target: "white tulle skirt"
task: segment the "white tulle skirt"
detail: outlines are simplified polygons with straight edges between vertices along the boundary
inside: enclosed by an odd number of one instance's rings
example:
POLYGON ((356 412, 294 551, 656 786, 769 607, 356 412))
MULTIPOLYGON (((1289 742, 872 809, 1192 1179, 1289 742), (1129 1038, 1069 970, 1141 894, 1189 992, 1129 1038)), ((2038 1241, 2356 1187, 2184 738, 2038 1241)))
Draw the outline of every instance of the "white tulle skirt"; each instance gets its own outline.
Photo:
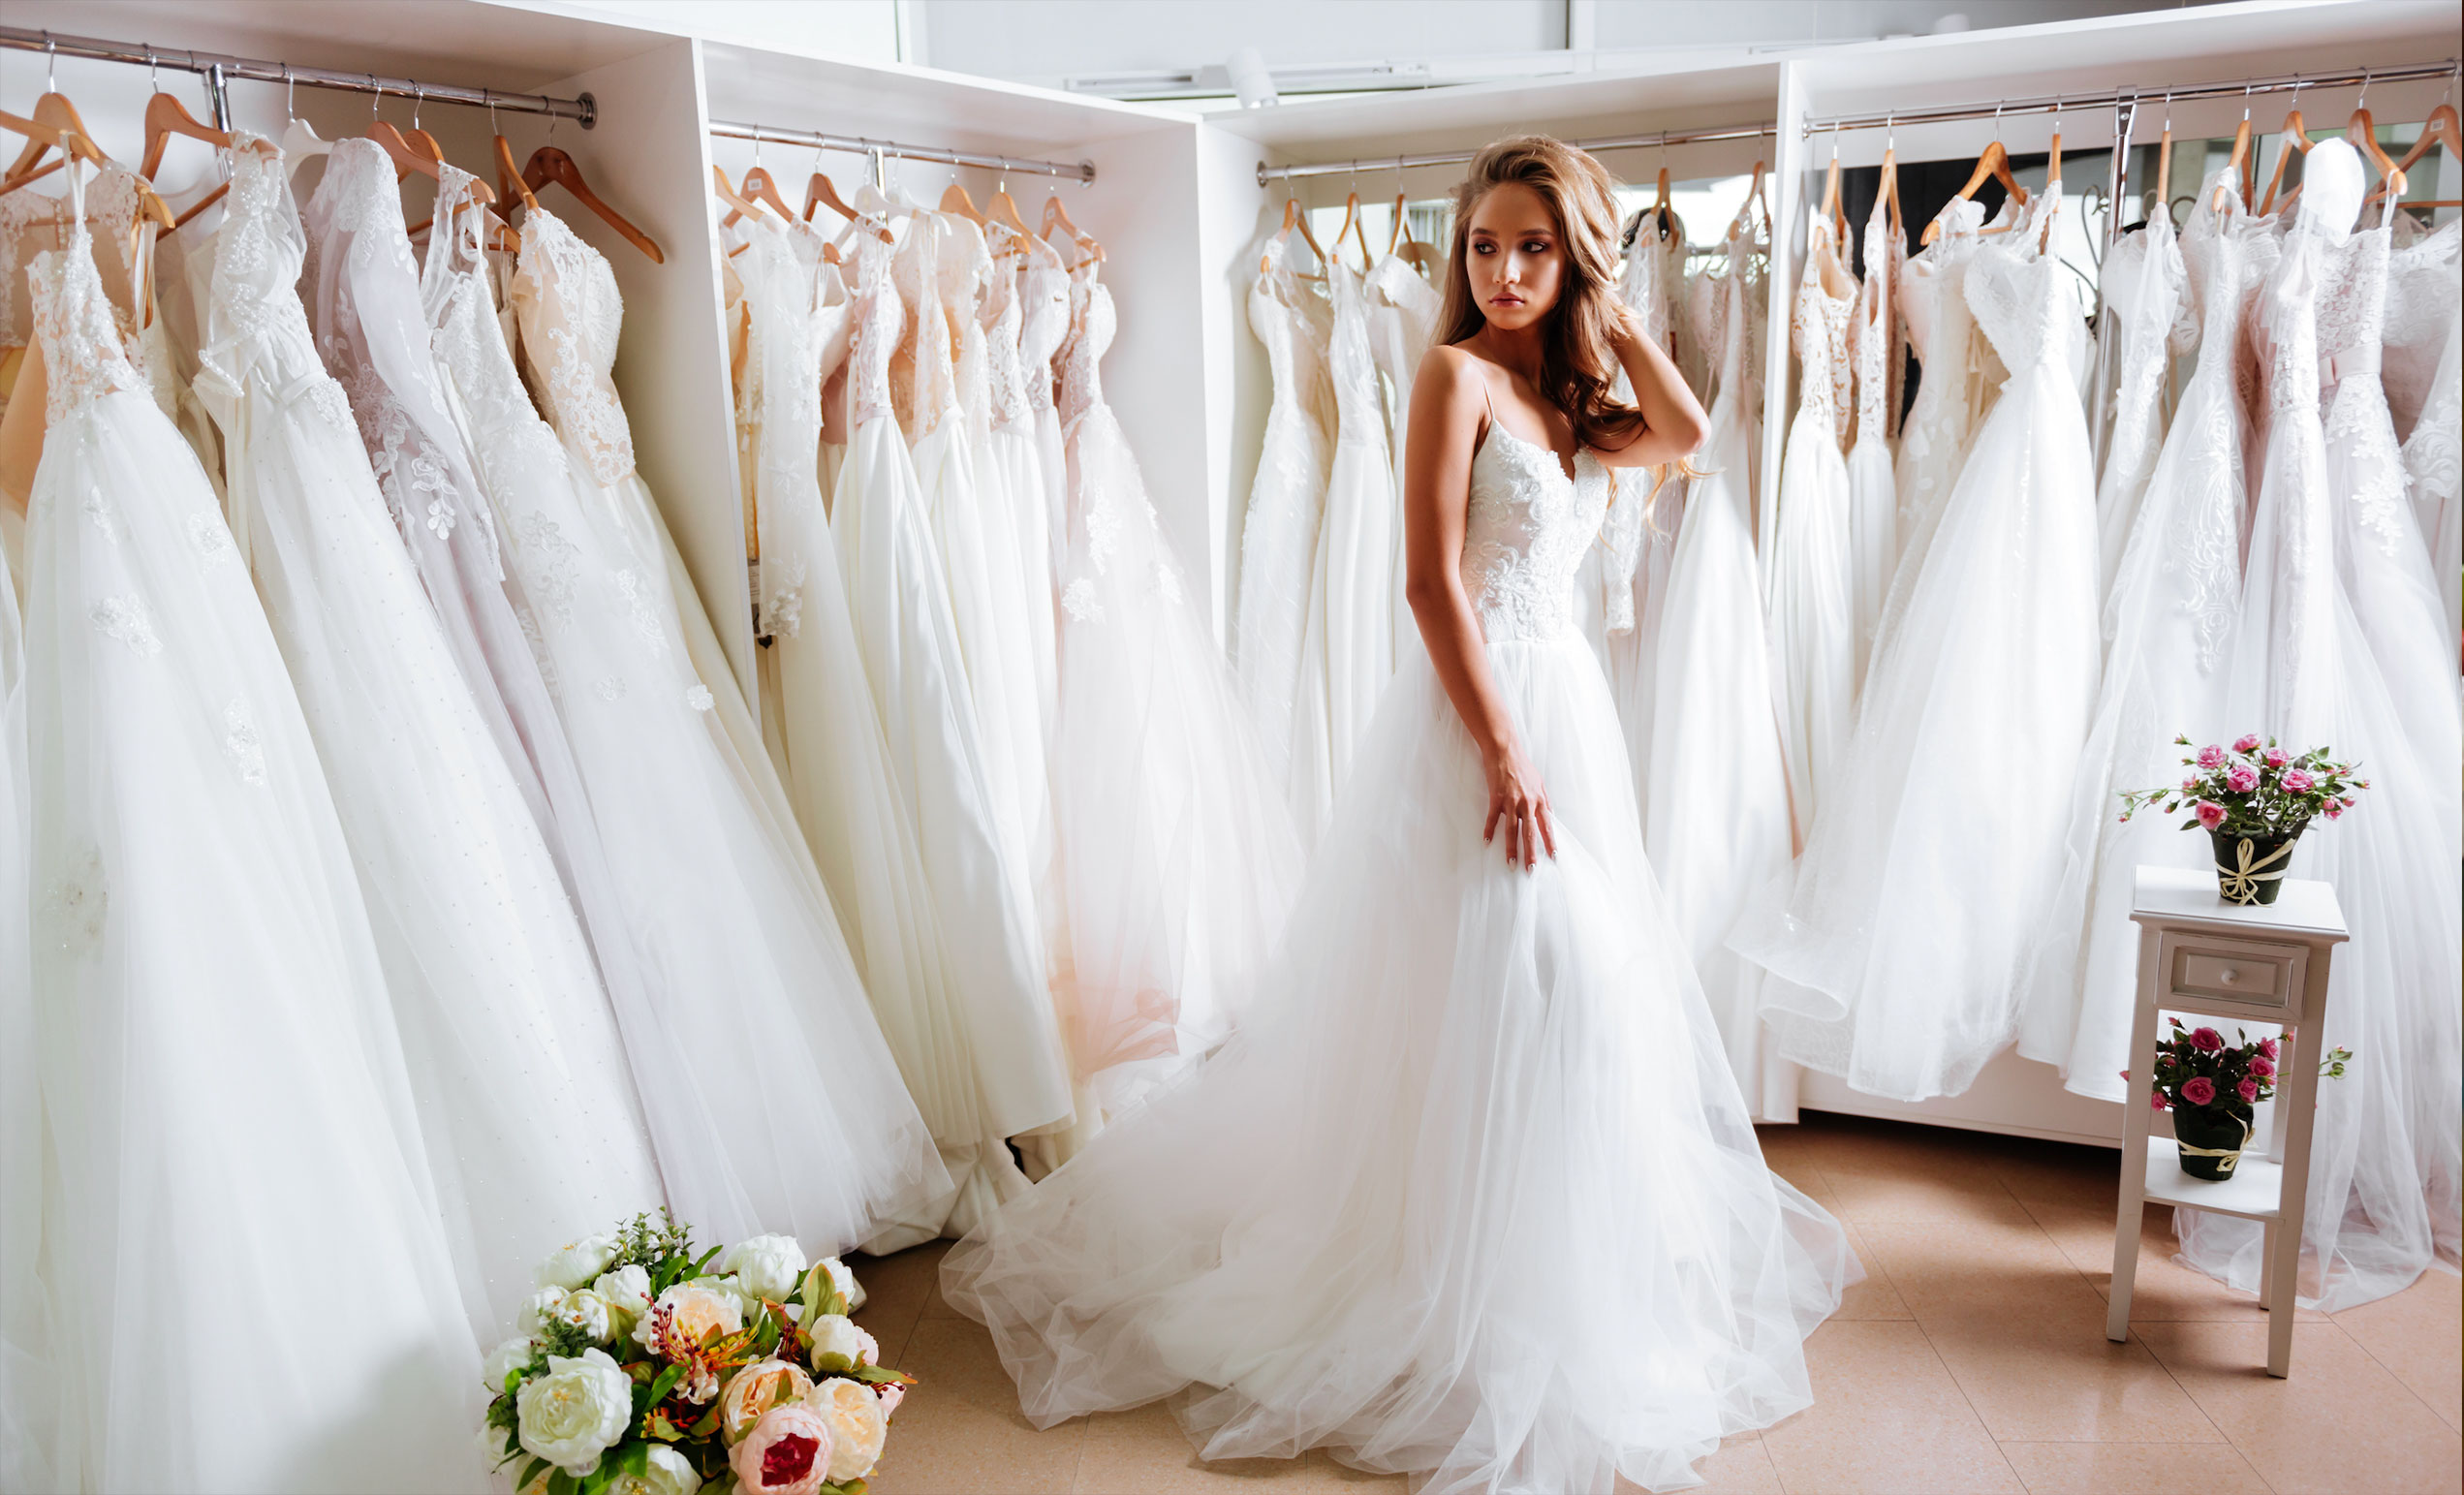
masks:
POLYGON ((1800 412, 1789 428, 1768 574, 1766 602, 1775 710, 1779 719, 1795 829, 1800 842, 1810 838, 1818 810, 1840 771, 1856 720, 1856 678, 1851 584, 1850 476, 1827 422, 1816 422, 1800 412))
POLYGON ((1428 1491, 1609 1492, 1616 1475, 1657 1488, 1694 1482, 1688 1467, 1729 1435, 1771 1423, 1811 1401, 1801 1341, 1859 1272, 1834 1221, 1765 1168, 1711 1021, 1642 852, 1627 758, 1604 677, 1579 636, 1492 645, 1489 662, 1556 808, 1558 855, 1527 873, 1481 837, 1486 794, 1479 757, 1422 653, 1411 652, 1388 695, 1246 1025, 1193 1075, 1109 1126, 1083 1153, 951 1252, 942 1280, 951 1302, 986 1323, 1037 1425, 1168 1396, 1205 1457, 1292 1456, 1316 1446, 1363 1470, 1411 1472, 1428 1491))

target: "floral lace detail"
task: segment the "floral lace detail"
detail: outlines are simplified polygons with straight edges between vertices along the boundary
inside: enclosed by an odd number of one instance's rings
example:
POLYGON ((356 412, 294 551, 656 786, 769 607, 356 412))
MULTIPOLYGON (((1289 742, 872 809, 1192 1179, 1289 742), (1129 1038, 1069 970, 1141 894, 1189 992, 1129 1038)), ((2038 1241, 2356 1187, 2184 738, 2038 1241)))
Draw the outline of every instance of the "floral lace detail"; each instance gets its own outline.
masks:
POLYGON ((858 235, 848 372, 851 423, 855 428, 894 413, 889 367, 906 326, 906 309, 891 274, 892 248, 870 234, 858 235))
POLYGON ((795 638, 799 636, 803 585, 807 577, 807 567, 799 558, 772 564, 764 569, 761 591, 764 633, 775 637, 795 638))
MULTIPOLYGON (((424 526, 441 540, 449 538, 457 518, 454 508, 442 497, 431 498, 424 511, 424 526)), ((415 481, 414 487, 423 486, 415 481)))
POLYGON ((665 657, 668 651, 668 642, 658 600, 652 588, 639 574, 630 569, 618 569, 612 575, 613 586, 619 598, 625 605, 636 631, 650 645, 653 657, 665 657))
POLYGON ((697 683, 687 688, 684 694, 685 703, 696 712, 707 712, 713 709, 715 701, 714 694, 704 685, 697 683))
POLYGON ((1329 266, 1328 281, 1334 315, 1328 352, 1329 376, 1333 385, 1338 418, 1338 445, 1374 445, 1383 455, 1387 445, 1386 415, 1369 332, 1369 311, 1361 276, 1340 262, 1329 266))
POLYGON ((234 699, 224 708, 225 750, 234 766, 242 783, 252 787, 263 787, 266 781, 265 759, 263 737, 241 700, 234 699))
POLYGON ((1905 252, 1904 240, 1892 232, 1886 202, 1878 199, 1864 232, 1865 262, 1850 335, 1850 351, 1856 389, 1854 441, 1888 441, 1898 410, 1901 369, 1898 329, 1893 293, 1905 252))
POLYGON ((552 697, 562 700, 561 683, 552 653, 547 646, 543 630, 533 610, 527 606, 515 607, 515 621, 530 648, 545 682, 552 697))
POLYGON ((114 506, 99 485, 89 483, 81 496, 80 511, 100 538, 116 548, 125 535, 125 527, 114 506))
POLYGON ((1811 420, 1829 433, 1835 446, 1844 444, 1851 388, 1852 368, 1849 354, 1849 331, 1856 296, 1834 296, 1825 289, 1820 264, 1836 259, 1829 225, 1818 217, 1812 227, 1812 241, 1791 321, 1792 337, 1800 364, 1799 420, 1811 420))
POLYGON ((88 614, 93 625, 104 634, 125 644, 141 657, 150 657, 161 653, 163 646, 143 599, 132 594, 118 594, 101 598, 88 614))
POLYGON ((1019 366, 1025 396, 1033 412, 1056 409, 1052 361, 1069 334, 1071 318, 1071 277, 1048 247, 1028 247, 1018 277, 1021 313, 1019 366))
POLYGON ((0 349, 25 346, 16 335, 16 291, 23 278, 21 260, 27 236, 39 226, 50 227, 65 237, 71 217, 66 201, 33 192, 16 192, 0 197, 0 349))
POLYGON ((517 559, 528 563, 521 567, 528 595, 536 605, 559 620, 571 622, 577 586, 578 546, 564 535, 558 522, 540 511, 532 510, 515 524, 517 559))
POLYGON ((2451 311, 2444 349, 2427 399, 2410 436, 2403 443, 2400 453, 2416 514, 2437 515, 2459 500, 2459 478, 2464 475, 2464 452, 2459 452, 2459 443, 2464 441, 2464 388, 2459 388, 2459 364, 2464 361, 2464 320, 2451 311))
POLYGON ((523 242, 514 295, 525 350, 547 350, 547 367, 537 370, 545 412, 556 434, 580 454, 592 477, 604 485, 618 483, 635 470, 635 456, 628 420, 608 374, 615 359, 622 325, 622 299, 612 269, 604 257, 545 208, 528 208, 521 222, 523 242))
POLYGON ((2184 265, 2168 217, 2159 213, 2143 231, 2117 246, 2105 273, 2108 302, 2117 312, 2115 368, 2110 429, 2103 483, 2105 491, 2139 492, 2152 472, 2164 439, 2163 382, 2168 366, 2179 312, 2184 304, 2184 265))
POLYGON ((88 842, 66 855, 59 870, 47 880, 37 906, 37 925, 53 950, 80 958, 90 956, 100 948, 109 918, 109 885, 99 850, 88 842))
POLYGON ((1063 589, 1060 600, 1063 608, 1073 620, 1081 623, 1102 623, 1105 618, 1105 612, 1094 583, 1090 578, 1082 576, 1073 580, 1063 589))
POLYGON ((230 529, 222 515, 210 511, 190 514, 186 522, 187 537, 193 550, 209 566, 228 562, 236 552, 230 529))
POLYGON ((1169 564, 1158 562, 1154 570, 1154 586, 1156 594, 1170 606, 1177 607, 1185 600, 1180 578, 1175 569, 1169 564))
POLYGON ((45 350, 47 431, 72 413, 81 411, 109 393, 148 389, 130 358, 95 266, 90 234, 81 218, 73 226, 67 245, 39 255, 28 270, 34 332, 45 350))
POLYGON ((961 407, 954 367, 952 330, 944 299, 948 265, 964 265, 961 246, 942 247, 952 235, 940 214, 915 213, 891 259, 896 291, 912 314, 907 323, 910 378, 904 389, 892 383, 893 403, 905 413, 901 424, 912 446, 937 430, 944 420, 960 417, 961 407))
POLYGON ((622 676, 610 674, 596 681, 593 686, 594 693, 604 701, 611 702, 621 700, 627 693, 627 684, 622 676))
POLYGON ((985 228, 992 255, 991 268, 979 317, 985 335, 985 376, 987 412, 992 430, 1010 432, 1027 429, 1034 418, 1021 353, 1024 319, 1020 292, 1020 274, 1027 252, 1021 234, 995 220, 985 228))
POLYGON ((1896 475, 1900 498, 1899 533, 1904 543, 1927 531, 1957 476, 1959 461, 1980 413, 1981 389, 1974 324, 1963 292, 1964 279, 1979 243, 1983 209, 1970 200, 1953 199, 1935 219, 1945 230, 1936 241, 1906 261, 1900 271, 1898 302, 1919 362, 1919 384, 1902 426, 1896 475))
POLYGON ((1574 582, 1584 554, 1598 533, 1609 504, 1609 477, 1588 451, 1577 453, 1575 475, 1570 480, 1554 452, 1519 437, 1492 418, 1487 438, 1474 456, 1461 572, 1488 642, 1555 638, 1575 630, 1574 582))
POLYGON ((2405 504, 2406 472, 2394 437, 2380 375, 2389 284, 2391 232, 2384 226, 2355 234, 2324 248, 2316 298, 2320 378, 2330 398, 2324 430, 2327 444, 2344 450, 2356 476, 2348 496, 2361 524, 2386 556, 2418 544, 2417 523, 2405 504))

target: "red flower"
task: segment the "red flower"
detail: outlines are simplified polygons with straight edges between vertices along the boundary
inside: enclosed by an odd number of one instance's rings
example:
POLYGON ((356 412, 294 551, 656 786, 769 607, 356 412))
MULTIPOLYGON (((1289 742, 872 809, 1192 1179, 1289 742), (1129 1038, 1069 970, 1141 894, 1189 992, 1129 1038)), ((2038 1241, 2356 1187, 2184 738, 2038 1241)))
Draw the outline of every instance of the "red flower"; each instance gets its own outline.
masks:
POLYGON ((2245 1077, 2236 1085, 2236 1092, 2241 1100, 2246 1103, 2254 1103, 2258 1100, 2260 1088, 2259 1082, 2255 1078, 2245 1077))
POLYGON ((2272 1037, 2261 1040, 2258 1045, 2260 1053, 2270 1060, 2276 1059, 2279 1054, 2279 1046, 2278 1040, 2272 1037))
POLYGON ((2224 1045, 2221 1035, 2214 1028, 2202 1026, 2192 1033, 2190 1042, 2201 1052, 2212 1053, 2220 1051, 2224 1045))
POLYGON ((2249 1062, 2249 1070, 2252 1075, 2264 1078, 2273 1076, 2277 1074, 2276 1064, 2262 1054, 2252 1058, 2249 1062))
POLYGON ((2188 1104, 2204 1107, 2215 1100, 2215 1087, 2211 1079, 2202 1075, 2194 1077, 2181 1086, 2181 1099, 2188 1104))

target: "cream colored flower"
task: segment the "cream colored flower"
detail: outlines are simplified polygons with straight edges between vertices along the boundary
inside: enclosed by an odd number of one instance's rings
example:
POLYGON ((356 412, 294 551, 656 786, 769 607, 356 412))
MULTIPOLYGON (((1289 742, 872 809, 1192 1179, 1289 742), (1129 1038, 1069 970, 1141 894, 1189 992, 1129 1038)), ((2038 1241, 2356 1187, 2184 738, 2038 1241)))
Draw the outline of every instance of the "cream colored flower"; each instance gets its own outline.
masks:
POLYGON ((771 1406, 803 1400, 814 1385, 801 1367, 787 1361, 771 1359, 744 1367, 729 1382, 720 1399, 724 1442, 732 1446, 741 1440, 771 1406))
POLYGON ((646 1450, 647 1466, 640 1475, 620 1475, 607 1486, 608 1495, 695 1495, 703 1482, 691 1464, 671 1448, 653 1443, 646 1450))
POLYGON ((877 1363, 878 1346, 873 1337, 843 1315, 826 1314, 817 1317, 808 1329, 812 1339, 812 1361, 816 1371, 825 1373, 849 1370, 859 1366, 877 1363))
POLYGON ((613 1236, 596 1234, 566 1244, 548 1256, 537 1268, 537 1279, 542 1287, 556 1287, 570 1292, 583 1287, 608 1268, 615 1258, 617 1246, 613 1236))
POLYGON ((523 1383, 516 1396, 518 1440, 524 1449, 578 1478, 595 1472, 606 1449, 622 1438, 632 1418, 632 1384, 624 1371, 604 1352, 594 1348, 574 1358, 549 1355, 549 1372, 523 1383))
POLYGON ((841 1484, 869 1476, 880 1458, 887 1437, 888 1414, 872 1388, 856 1380, 833 1377, 816 1385, 805 1401, 826 1419, 832 1433, 827 1477, 830 1483, 841 1484))
POLYGON ((791 1236, 765 1233, 729 1246, 716 1261, 719 1271, 736 1276, 741 1291, 757 1299, 784 1302, 795 1293, 808 1265, 802 1247, 791 1236))

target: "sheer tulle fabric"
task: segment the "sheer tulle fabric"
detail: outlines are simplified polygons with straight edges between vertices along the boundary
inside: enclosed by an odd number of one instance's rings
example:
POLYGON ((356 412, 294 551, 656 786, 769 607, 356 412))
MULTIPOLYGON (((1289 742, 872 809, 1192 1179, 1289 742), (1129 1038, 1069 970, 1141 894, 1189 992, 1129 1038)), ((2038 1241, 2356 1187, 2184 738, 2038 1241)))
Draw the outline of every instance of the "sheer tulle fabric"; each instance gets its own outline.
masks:
POLYGON ((1989 1056, 2012 1038, 2024 946, 2062 868, 2065 796, 2091 721, 2099 666, 2093 490, 2074 370, 2084 352, 2085 330, 2059 261, 2035 254, 2033 222, 1975 256, 1965 278, 1967 299, 2013 371, 1944 509, 1895 638, 1886 638, 1869 674, 1856 734, 1789 887, 1775 884, 1739 924, 1731 945, 1772 974, 1762 996, 1783 1054, 1871 1093, 1910 1101, 1962 1091, 1989 1056), (2010 782, 2011 756, 2019 752, 2055 791, 2030 792, 2010 782))
POLYGON ((2169 213, 2151 215, 2141 231, 2121 236, 2100 274, 2105 303, 2112 308, 2112 406, 2097 416, 2111 420, 2097 495, 2104 586, 2110 589, 2170 425, 2172 402, 2168 397, 2168 376, 2174 357, 2187 353, 2199 332, 2187 296, 2185 263, 2169 213))
POLYGON ((26 650, 38 1050, 52 1154, 41 1214, 50 1304, 59 1424, 55 1487, 104 1489, 479 1490, 486 1478, 468 1432, 478 1409, 477 1346, 464 1316, 377 956, 325 779, 272 637, 194 453, 162 414, 120 351, 80 231, 31 273, 49 389, 47 432, 30 501, 26 650))
POLYGON ((21 623, 16 579, 0 554, 0 1488, 34 1491, 60 1487, 51 1468, 56 1431, 56 1392, 50 1356, 49 1308, 38 1261, 44 1219, 43 1167, 48 1144, 39 1085, 38 1036, 32 982, 29 868, 31 824, 22 677, 21 623))
POLYGON ((588 513, 561 444, 535 412, 503 342, 470 210, 456 211, 460 173, 447 170, 428 279, 437 348, 507 539, 507 564, 532 600, 526 619, 592 793, 642 984, 610 986, 671 1199, 683 1218, 723 1240, 769 1230, 796 1235, 811 1250, 840 1252, 870 1236, 879 1221, 948 1186, 923 1126, 902 1084, 828 908, 817 901, 728 763, 728 745, 656 600, 656 577, 614 531, 612 516, 588 513))
POLYGON ((606 995, 563 885, 509 768, 486 731, 385 507, 340 389, 320 366, 294 283, 304 246, 280 158, 244 140, 234 151, 228 215, 211 241, 212 278, 199 388, 224 431, 230 513, 246 527, 256 582, 333 792, 392 999, 448 1225, 466 1256, 464 1289, 477 1333, 489 1344, 511 1331, 542 1249, 663 1201, 659 1178, 606 995), (572 1167, 576 1137, 588 1137, 593 1167, 572 1167))

